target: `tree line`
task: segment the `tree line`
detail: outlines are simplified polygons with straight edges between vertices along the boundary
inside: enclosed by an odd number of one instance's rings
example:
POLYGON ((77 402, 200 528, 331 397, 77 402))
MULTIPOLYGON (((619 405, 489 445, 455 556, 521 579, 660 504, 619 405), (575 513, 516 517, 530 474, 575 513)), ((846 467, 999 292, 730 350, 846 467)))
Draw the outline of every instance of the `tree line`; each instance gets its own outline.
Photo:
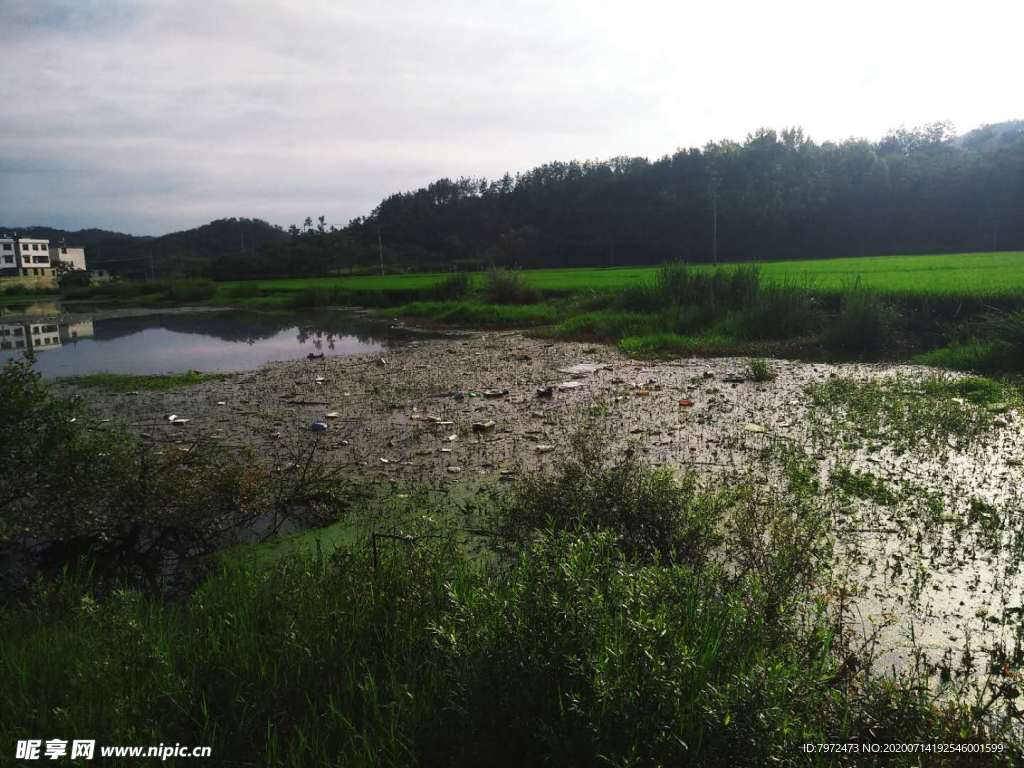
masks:
POLYGON ((388 196, 370 215, 352 222, 344 231, 353 252, 374 250, 379 237, 392 263, 422 266, 497 264, 522 267, 647 264, 676 259, 700 262, 835 257, 902 253, 1024 249, 1024 122, 987 127, 957 138, 947 123, 894 131, 878 142, 855 139, 817 144, 800 129, 756 131, 741 142, 722 141, 680 151, 653 161, 640 157, 620 157, 602 161, 548 163, 522 174, 497 179, 441 179, 420 190, 388 196))

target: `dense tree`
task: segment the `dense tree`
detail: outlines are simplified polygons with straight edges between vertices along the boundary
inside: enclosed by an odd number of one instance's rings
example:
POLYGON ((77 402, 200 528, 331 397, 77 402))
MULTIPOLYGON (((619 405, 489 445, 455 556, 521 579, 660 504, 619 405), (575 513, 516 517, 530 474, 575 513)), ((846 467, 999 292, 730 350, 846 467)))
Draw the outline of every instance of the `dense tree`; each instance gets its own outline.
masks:
POLYGON ((697 261, 805 258, 893 253, 1024 248, 1024 125, 1012 123, 986 127, 957 138, 948 123, 936 123, 913 129, 899 128, 877 143, 854 139, 817 144, 799 129, 757 131, 740 143, 722 141, 657 159, 618 157, 602 162, 554 162, 499 180, 441 179, 420 190, 389 196, 367 217, 353 221, 346 230, 355 253, 376 243, 380 232, 391 263, 411 268, 434 268, 447 263, 523 266, 617 265, 680 258, 697 261))

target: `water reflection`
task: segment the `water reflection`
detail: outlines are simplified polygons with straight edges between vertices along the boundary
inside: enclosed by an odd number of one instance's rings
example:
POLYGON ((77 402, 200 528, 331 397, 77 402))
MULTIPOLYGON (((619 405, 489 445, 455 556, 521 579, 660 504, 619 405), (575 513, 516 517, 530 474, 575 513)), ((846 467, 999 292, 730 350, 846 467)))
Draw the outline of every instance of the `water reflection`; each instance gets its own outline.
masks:
POLYGON ((233 311, 161 313, 109 318, 76 316, 72 319, 33 317, 0 321, 0 359, 7 359, 28 351, 39 353, 36 366, 47 378, 103 371, 122 373, 163 373, 189 370, 227 371, 251 369, 270 361, 302 358, 309 354, 348 355, 382 351, 387 345, 403 338, 403 334, 379 321, 343 312, 273 314, 233 311))

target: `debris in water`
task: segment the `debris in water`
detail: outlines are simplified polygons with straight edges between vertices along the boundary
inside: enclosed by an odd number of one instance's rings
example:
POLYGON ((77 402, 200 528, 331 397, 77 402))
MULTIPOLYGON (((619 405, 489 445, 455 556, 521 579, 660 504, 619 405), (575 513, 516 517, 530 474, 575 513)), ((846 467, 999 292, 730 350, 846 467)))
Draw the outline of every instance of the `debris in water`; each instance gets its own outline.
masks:
POLYGON ((486 421, 473 423, 472 428, 474 432, 488 432, 493 430, 497 422, 490 420, 486 421))
POLYGON ((694 406, 694 401, 690 399, 685 398, 679 400, 679 404, 681 407, 685 407, 689 408, 694 406))
POLYGON ((553 386, 548 385, 546 386, 538 387, 536 391, 536 396, 539 398, 551 398, 554 396, 555 390, 553 386))
POLYGON ((558 385, 558 391, 566 391, 576 389, 581 387, 584 385, 578 381, 568 381, 562 383, 558 385))
POLYGON ((329 428, 327 423, 323 421, 314 421, 310 426, 310 430, 316 432, 326 432, 329 428))

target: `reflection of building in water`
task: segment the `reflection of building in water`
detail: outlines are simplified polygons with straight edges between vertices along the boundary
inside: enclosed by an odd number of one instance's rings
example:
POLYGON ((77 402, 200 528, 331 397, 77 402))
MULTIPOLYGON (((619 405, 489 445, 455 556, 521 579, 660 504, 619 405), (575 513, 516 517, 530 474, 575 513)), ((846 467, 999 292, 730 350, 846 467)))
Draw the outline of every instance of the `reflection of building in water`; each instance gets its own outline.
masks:
MULTIPOLYGON (((0 325, 0 351, 14 351, 43 350, 61 346, 61 333, 57 323, 44 321, 19 324, 10 324, 0 325)), ((92 323, 88 323, 90 332, 92 323)))
POLYGON ((26 349, 26 337, 24 325, 9 325, 0 325, 0 350, 22 350, 26 349))
POLYGON ((60 324, 60 338, 63 343, 73 342, 80 338, 92 337, 94 335, 93 322, 89 320, 72 323, 60 324))
POLYGON ((32 349, 44 349, 61 346, 61 342, 58 323, 31 323, 27 325, 31 343, 32 349))

